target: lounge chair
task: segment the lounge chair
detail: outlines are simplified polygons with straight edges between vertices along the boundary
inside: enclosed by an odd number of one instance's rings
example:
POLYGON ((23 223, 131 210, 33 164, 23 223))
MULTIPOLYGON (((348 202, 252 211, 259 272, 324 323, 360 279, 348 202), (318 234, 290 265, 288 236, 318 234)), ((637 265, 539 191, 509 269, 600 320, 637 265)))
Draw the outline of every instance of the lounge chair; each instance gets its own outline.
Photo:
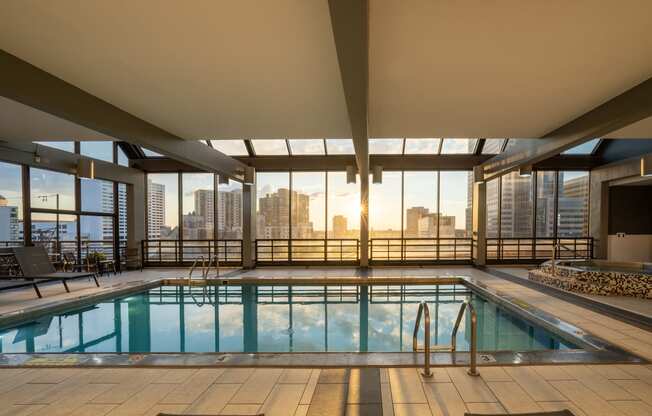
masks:
POLYGON ((61 281, 67 293, 71 292, 67 283, 68 280, 83 278, 92 278, 98 288, 100 286, 95 273, 89 272, 57 272, 55 268, 49 260, 47 253, 43 247, 17 247, 7 249, 12 253, 21 271, 22 276, 0 276, 0 279, 7 280, 20 280, 27 281, 18 286, 12 285, 0 287, 0 289, 5 289, 18 287, 32 285, 35 290, 38 297, 41 298, 42 296, 38 288, 37 283, 57 281, 61 281))

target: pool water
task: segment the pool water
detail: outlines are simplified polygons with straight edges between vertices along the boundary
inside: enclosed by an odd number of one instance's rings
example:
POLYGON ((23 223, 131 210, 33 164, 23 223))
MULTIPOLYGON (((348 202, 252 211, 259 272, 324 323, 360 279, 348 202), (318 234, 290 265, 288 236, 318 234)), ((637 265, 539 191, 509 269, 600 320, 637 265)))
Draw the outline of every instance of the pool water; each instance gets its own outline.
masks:
MULTIPOLYGON (((421 286, 246 286, 193 287, 165 286, 130 296, 105 301, 92 306, 53 315, 47 315, 25 325, 0 331, 2 353, 31 352, 317 352, 329 351, 350 352, 396 352, 412 350, 412 333, 419 301, 426 300, 430 307, 432 344, 449 345, 453 326, 461 303, 470 298, 478 313, 478 349, 482 351, 525 351, 578 348, 569 342, 510 313, 459 285, 421 286)), ((457 334, 457 350, 469 350, 470 319, 467 311, 457 334)))

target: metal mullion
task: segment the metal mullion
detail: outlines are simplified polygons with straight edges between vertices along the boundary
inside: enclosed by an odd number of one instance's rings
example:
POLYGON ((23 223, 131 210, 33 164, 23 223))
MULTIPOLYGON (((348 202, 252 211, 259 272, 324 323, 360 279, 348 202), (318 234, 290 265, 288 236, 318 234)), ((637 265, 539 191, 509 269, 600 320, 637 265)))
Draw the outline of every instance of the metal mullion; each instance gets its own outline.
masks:
POLYGON ((537 229, 536 231, 537 223, 537 203, 538 171, 532 171, 532 187, 533 205, 532 212, 533 210, 532 225, 532 249, 531 258, 535 259, 537 258, 536 253, 537 229))
POLYGON ((256 156, 255 149, 250 139, 243 139, 249 157, 254 157, 256 156))
POLYGON ((184 257, 183 254, 183 197, 183 172, 177 172, 178 180, 178 190, 177 194, 178 212, 178 236, 177 240, 178 248, 178 261, 183 262, 184 257))
POLYGON ((31 217, 31 194, 30 171, 28 165, 21 165, 22 193, 22 197, 23 205, 22 209, 23 213, 23 244, 26 246, 32 246, 31 225, 32 224, 31 217))
POLYGON ((554 212, 553 219, 554 217, 553 228, 553 256, 555 249, 555 244, 558 237, 558 209, 559 187, 559 171, 555 171, 554 182, 554 212))
MULTIPOLYGON (((404 228, 404 170, 401 170, 401 261, 403 261, 405 256, 404 249, 405 251, 404 228)), ((405 142, 405 139, 402 140, 405 142)))
POLYGON ((497 224, 497 238, 498 236, 497 245, 497 255, 498 259, 502 260, 502 200, 502 177, 497 178, 497 187, 498 185, 497 193, 498 201, 497 224))
MULTIPOLYGON (((436 239, 436 260, 440 260, 440 228, 441 206, 441 171, 437 171, 437 216, 436 239)), ((443 138, 440 142, 440 148, 443 141, 443 138)))
POLYGON ((290 147, 289 139, 285 139, 285 141, 289 157, 290 156, 292 156, 291 145, 290 147))
MULTIPOLYGON (((328 170, 324 171, 325 179, 325 205, 324 209, 325 213, 324 223, 325 227, 324 236, 325 240, 324 247, 324 261, 328 261, 328 174, 328 170)), ((325 146, 325 138, 324 140, 324 148, 325 146)), ((341 255, 341 249, 340 251, 340 257, 341 255)))
POLYGON ((325 138, 322 139, 323 143, 324 151, 324 155, 328 156, 328 154, 326 140, 325 138))
MULTIPOLYGON (((291 168, 288 173, 289 177, 289 196, 288 201, 289 207, 288 214, 289 218, 288 225, 288 245, 287 243, 288 251, 288 262, 292 262, 292 237, 293 239, 292 232, 292 205, 293 177, 293 171, 291 168)), ((289 151, 289 144, 288 149, 289 151)), ((287 138, 286 141, 287 144, 287 138)))
MULTIPOLYGON (((113 233, 114 258, 114 262, 116 259, 119 267, 121 261, 120 256, 120 243, 119 220, 119 186, 118 182, 113 182, 113 227, 112 225, 113 233)), ((117 147, 114 146, 114 155, 117 155, 117 147)))
MULTIPOLYGON (((218 207, 219 199, 219 185, 218 174, 213 174, 213 182, 214 188, 213 193, 214 197, 213 206, 213 236, 215 249, 215 253, 216 259, 219 259, 219 254, 218 243, 219 239, 218 226, 218 217, 219 211, 218 207)), ((226 243, 225 246, 225 261, 228 260, 226 251, 226 243)), ((220 260, 216 260, 216 268, 217 266, 217 262, 220 260)))
MULTIPOLYGON (((79 177, 75 177, 75 187, 74 191, 75 197, 75 209, 78 213, 81 212, 82 201, 81 200, 81 180, 79 177)), ((77 239, 77 258, 81 263, 81 215, 77 214, 76 230, 77 236, 76 241, 77 239)), ((59 224, 59 216, 57 213, 57 244, 60 252, 61 252, 61 248, 59 240, 58 230, 59 224)), ((79 150, 79 142, 76 142, 76 149, 79 150)))

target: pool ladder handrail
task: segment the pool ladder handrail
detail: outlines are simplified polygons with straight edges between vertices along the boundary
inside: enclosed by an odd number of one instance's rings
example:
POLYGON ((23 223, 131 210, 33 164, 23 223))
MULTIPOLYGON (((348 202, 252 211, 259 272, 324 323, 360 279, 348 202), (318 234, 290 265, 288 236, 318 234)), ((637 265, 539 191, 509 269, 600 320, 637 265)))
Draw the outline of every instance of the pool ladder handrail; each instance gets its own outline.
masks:
MULTIPOLYGON (((477 365, 477 316, 474 306, 468 301, 464 301, 460 308, 452 333, 450 346, 435 346, 435 350, 456 352, 456 337, 465 309, 468 307, 471 314, 471 338, 470 367, 467 373, 472 376, 478 376, 477 365)), ((420 327, 422 313, 424 316, 424 355, 424 370, 422 374, 425 377, 432 377, 432 373, 430 369, 430 353, 431 349, 430 342, 430 320, 429 307, 425 301, 421 301, 418 309, 413 336, 413 351, 419 351, 417 338, 420 327)))
POLYGON ((197 266, 197 264, 201 259, 202 277, 206 278, 205 277, 205 270, 206 266, 205 259, 202 255, 195 259, 190 268, 188 276, 188 284, 190 284, 190 280, 192 279, 192 275, 194 271, 197 266))

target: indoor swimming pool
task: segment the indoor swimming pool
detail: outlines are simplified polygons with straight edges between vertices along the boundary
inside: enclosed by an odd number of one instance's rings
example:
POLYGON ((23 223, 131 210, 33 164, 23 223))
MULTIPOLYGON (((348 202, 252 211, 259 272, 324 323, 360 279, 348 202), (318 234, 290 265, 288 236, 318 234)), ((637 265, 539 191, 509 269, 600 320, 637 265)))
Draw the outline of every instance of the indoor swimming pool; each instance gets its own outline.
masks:
MULTIPOLYGON (((1 353, 48 353, 185 352, 189 353, 212 352, 412 352, 412 335, 419 302, 425 300, 429 305, 431 320, 431 344, 436 345, 450 345, 453 326, 462 302, 470 300, 478 313, 478 351, 528 351, 576 349, 575 345, 481 297, 462 285, 381 285, 365 286, 345 285, 311 286, 226 285, 204 287, 164 286, 128 296, 107 300, 78 309, 42 316, 30 322, 0 331, 1 353)), ((456 337, 458 350, 469 351, 470 316, 467 310, 456 337)))

